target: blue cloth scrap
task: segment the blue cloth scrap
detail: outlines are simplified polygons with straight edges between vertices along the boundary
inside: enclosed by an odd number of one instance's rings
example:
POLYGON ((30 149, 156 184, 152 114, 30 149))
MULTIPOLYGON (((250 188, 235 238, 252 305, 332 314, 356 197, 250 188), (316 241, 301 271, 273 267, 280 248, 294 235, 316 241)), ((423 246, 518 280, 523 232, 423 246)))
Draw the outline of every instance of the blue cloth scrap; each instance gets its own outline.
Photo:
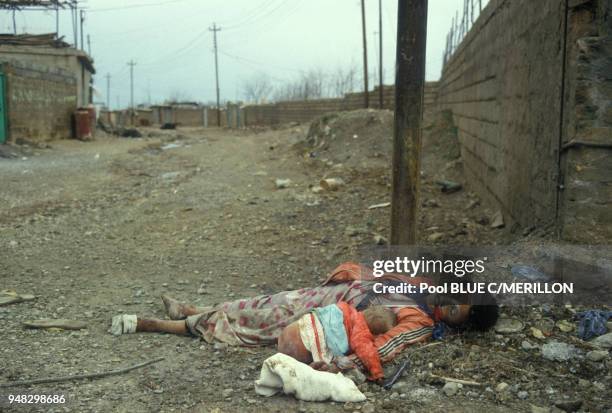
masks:
POLYGON ((432 333, 432 339, 435 340, 440 340, 444 339, 445 335, 451 331, 449 327, 443 322, 438 322, 434 325, 432 333))
POLYGON ((579 319, 579 323, 577 331, 578 337, 584 340, 588 340, 594 337, 602 335, 607 332, 607 327, 606 323, 609 318, 612 317, 612 311, 593 310, 589 310, 576 314, 579 319))
POLYGON ((349 351, 349 345, 344 323, 342 310, 336 305, 335 304, 313 309, 317 317, 322 326, 325 336, 325 341, 330 351, 336 356, 345 356, 349 351))

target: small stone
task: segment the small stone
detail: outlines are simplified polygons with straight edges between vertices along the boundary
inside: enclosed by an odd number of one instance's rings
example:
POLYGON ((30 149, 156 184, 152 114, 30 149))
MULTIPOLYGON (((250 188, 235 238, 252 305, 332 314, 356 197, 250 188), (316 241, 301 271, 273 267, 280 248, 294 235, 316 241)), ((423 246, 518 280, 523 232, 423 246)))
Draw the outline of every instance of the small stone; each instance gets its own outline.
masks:
POLYGON ((216 342, 213 347, 215 351, 216 350, 219 351, 227 349, 228 345, 227 343, 216 342))
POLYGON ((608 352, 604 350, 592 350, 594 351, 589 351, 586 356, 590 361, 597 362, 601 361, 607 358, 608 356, 608 352))
POLYGON ((502 334, 510 334, 520 332, 524 328, 524 324, 519 319, 513 318, 501 317, 497 322, 495 326, 495 332, 502 334))
POLYGON ((491 228, 497 229, 499 228, 503 228, 505 225, 503 214, 501 210, 495 213, 491 220, 491 228))
POLYGON ((502 393, 506 391, 510 388, 510 386, 509 384, 505 382, 501 382, 496 386, 495 391, 498 393, 502 393))
POLYGON ((383 236, 379 234, 375 234, 374 237, 374 241, 376 245, 384 245, 388 244, 388 240, 383 236))
POLYGON ((228 398, 231 397, 234 391, 232 388, 228 388, 228 389, 223 390, 222 394, 224 398, 228 398))
POLYGON ((528 351, 539 348, 539 346, 533 344, 527 340, 523 340, 521 344, 522 349, 528 351))
POLYGON ((291 180, 289 179, 276 179, 275 181, 275 185, 277 189, 284 189, 290 186, 291 184, 291 180))
POLYGON ((203 282, 199 287, 197 291, 197 293, 201 295, 206 294, 207 294, 206 286, 203 282))
POLYGON ((544 358, 551 361, 555 361, 562 362, 567 361, 574 357, 576 353, 576 349, 574 346, 564 343, 556 341, 552 341, 543 345, 541 351, 544 358))
POLYGON ((458 383, 452 382, 448 382, 443 386, 442 390, 446 395, 446 396, 450 397, 454 396, 458 392, 460 388, 458 383))
POLYGON ((580 388, 587 388, 591 386, 591 383, 587 380, 583 379, 579 379, 578 384, 580 388))
POLYGON ((435 242, 442 239, 444 236, 444 234, 439 232, 436 232, 428 236, 428 238, 427 238, 429 242, 435 242))
POLYGON ((612 333, 608 333, 597 337, 591 341, 591 344, 597 347, 605 349, 610 349, 612 346, 612 333))
POLYGON ((374 413, 376 410, 374 404, 368 402, 364 404, 361 410, 364 413, 374 413))
POLYGON ((533 413, 550 413, 550 408, 546 407, 542 407, 534 405, 531 405, 531 408, 530 412, 533 413))
POLYGON ((569 413, 577 411, 582 405, 582 400, 561 400, 554 403, 556 407, 564 411, 569 413))
POLYGON ((522 400, 524 400, 528 398, 529 394, 527 391, 520 391, 517 393, 517 397, 522 400))

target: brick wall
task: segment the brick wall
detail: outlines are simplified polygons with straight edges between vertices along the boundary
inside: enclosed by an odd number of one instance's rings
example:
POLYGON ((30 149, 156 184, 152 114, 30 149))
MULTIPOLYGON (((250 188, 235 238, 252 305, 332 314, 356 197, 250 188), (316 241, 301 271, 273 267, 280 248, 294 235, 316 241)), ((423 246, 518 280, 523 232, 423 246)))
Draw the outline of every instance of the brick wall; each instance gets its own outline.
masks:
POLYGON ((563 57, 564 2, 557 0, 491 0, 445 67, 439 84, 438 97, 439 108, 451 111, 458 131, 466 173, 471 187, 501 209, 510 227, 543 226, 554 222, 557 191, 558 154, 560 129, 561 95, 563 57))
POLYGON ((67 138, 71 138, 71 117, 77 106, 77 80, 72 74, 65 71, 56 69, 51 72, 47 69, 30 67, 19 67, 14 64, 4 64, 3 69, 7 76, 7 88, 6 97, 8 109, 9 139, 13 141, 20 139, 25 139, 31 141, 44 141, 67 138))

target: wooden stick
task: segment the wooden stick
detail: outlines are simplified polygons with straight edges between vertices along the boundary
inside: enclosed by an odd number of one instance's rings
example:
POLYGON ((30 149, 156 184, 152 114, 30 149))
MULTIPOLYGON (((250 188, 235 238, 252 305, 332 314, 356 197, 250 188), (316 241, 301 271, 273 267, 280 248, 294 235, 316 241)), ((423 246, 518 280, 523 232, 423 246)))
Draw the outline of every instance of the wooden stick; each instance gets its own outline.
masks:
POLYGON ((162 357, 156 359, 134 365, 126 368, 96 373, 85 374, 50 378, 45 378, 21 381, 9 383, 4 383, 0 384, 0 388, 4 388, 46 383, 52 383, 88 379, 103 378, 105 377, 123 374, 133 370, 141 368, 161 361, 166 358, 162 357))
POLYGON ((432 373, 430 373, 430 377, 438 379, 443 380, 446 382, 453 382, 458 383, 463 385, 474 386, 482 386, 482 383, 480 383, 472 381, 465 380, 452 378, 436 375, 432 373))

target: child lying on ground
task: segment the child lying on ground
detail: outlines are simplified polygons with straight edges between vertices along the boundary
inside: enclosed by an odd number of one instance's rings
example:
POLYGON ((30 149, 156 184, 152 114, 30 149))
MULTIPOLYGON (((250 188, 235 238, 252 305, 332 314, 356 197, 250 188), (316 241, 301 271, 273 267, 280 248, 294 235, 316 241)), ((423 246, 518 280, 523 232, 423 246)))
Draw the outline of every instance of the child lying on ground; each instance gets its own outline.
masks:
POLYGON ((385 333, 397 324, 397 319, 395 313, 386 307, 378 306, 372 306, 362 312, 358 312, 355 308, 344 302, 319 308, 303 316, 297 321, 289 325, 282 331, 278 340, 278 351, 319 369, 330 369, 326 367, 335 359, 353 353, 359 358, 370 373, 370 380, 378 381, 384 377, 381 361, 376 347, 374 343, 374 336, 385 333))

